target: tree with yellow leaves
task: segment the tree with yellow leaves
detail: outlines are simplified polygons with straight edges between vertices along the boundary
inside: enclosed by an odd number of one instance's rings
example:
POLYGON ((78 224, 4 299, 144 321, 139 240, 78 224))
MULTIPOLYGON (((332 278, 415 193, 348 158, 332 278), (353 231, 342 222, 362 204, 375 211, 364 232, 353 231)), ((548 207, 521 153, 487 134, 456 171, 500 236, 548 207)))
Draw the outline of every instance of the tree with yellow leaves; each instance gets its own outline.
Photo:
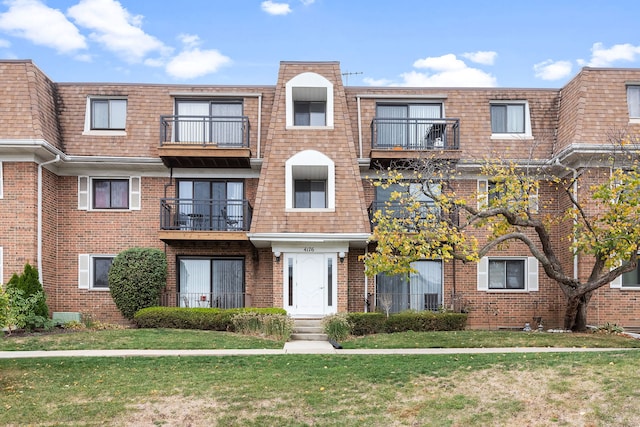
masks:
POLYGON ((589 198, 578 199, 576 192, 582 183, 582 175, 588 168, 574 170, 557 163, 533 167, 500 161, 485 161, 479 175, 490 177, 490 184, 471 195, 458 194, 457 182, 461 182, 459 168, 454 162, 446 162, 432 158, 420 158, 393 165, 372 181, 374 186, 404 185, 420 191, 392 192, 388 202, 373 214, 374 227, 372 238, 377 248, 363 257, 369 275, 383 273, 392 275, 412 272, 411 263, 422 259, 460 260, 466 263, 476 262, 495 248, 503 248, 513 241, 522 242, 539 262, 547 276, 557 282, 566 297, 567 304, 564 319, 564 328, 582 332, 587 326, 587 309, 593 291, 611 282, 619 276, 636 268, 640 246, 640 166, 637 156, 638 150, 619 144, 626 156, 614 155, 609 156, 610 178, 588 187, 589 198), (569 208, 561 212, 538 205, 538 189, 542 182, 555 186, 558 195, 568 201, 569 208), (566 251, 568 247, 583 262, 591 262, 590 275, 582 279, 565 270, 557 251, 566 251), (569 230, 559 238, 565 241, 564 246, 553 240, 554 230, 569 230), (620 158, 625 158, 624 167, 619 167, 620 158), (562 222, 570 226, 553 228, 562 222), (424 198, 431 200, 425 208, 424 198))

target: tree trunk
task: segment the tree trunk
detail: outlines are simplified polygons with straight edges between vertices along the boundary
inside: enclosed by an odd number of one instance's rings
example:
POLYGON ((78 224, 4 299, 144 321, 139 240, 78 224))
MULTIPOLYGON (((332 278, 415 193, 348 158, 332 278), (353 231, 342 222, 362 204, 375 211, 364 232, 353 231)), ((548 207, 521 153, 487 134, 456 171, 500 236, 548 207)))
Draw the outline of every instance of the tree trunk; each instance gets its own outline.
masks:
POLYGON ((584 332, 587 328, 587 310, 590 299, 592 295, 591 291, 586 293, 569 296, 567 302, 567 307, 565 313, 564 325, 565 329, 574 331, 575 332, 584 332))

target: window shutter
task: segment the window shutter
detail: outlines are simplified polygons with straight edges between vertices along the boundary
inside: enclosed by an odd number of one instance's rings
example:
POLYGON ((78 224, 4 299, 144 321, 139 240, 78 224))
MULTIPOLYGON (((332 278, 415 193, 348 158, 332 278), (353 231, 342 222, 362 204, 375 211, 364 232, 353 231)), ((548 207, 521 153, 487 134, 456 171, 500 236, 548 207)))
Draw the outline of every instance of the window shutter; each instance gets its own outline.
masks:
POLYGON ((533 257, 528 257, 527 262, 528 284, 528 291, 538 291, 539 289, 538 266, 538 262, 537 258, 533 257))
POLYGON ((88 210, 89 206, 89 177, 85 176, 78 176, 78 210, 88 210))
POLYGON ((131 177, 130 180, 130 206, 129 204, 131 210, 141 210, 141 177, 131 177))
POLYGON ((78 262, 78 289, 90 289, 90 254, 80 254, 78 262))
POLYGON ((477 291, 488 291, 488 281, 489 261, 488 257, 482 257, 479 261, 477 265, 477 291))
MULTIPOLYGON (((2 162, 0 160, 0 199, 4 198, 3 197, 3 170, 2 166, 3 166, 2 162)), ((0 282, 2 281, 2 277, 0 275, 0 282)))
POLYGON ((488 179, 479 179, 477 182, 477 205, 478 209, 485 209, 488 205, 488 179))
POLYGON ((537 188, 534 194, 529 194, 529 200, 528 198, 529 205, 529 209, 531 213, 537 213, 539 209, 539 201, 538 190, 537 188))

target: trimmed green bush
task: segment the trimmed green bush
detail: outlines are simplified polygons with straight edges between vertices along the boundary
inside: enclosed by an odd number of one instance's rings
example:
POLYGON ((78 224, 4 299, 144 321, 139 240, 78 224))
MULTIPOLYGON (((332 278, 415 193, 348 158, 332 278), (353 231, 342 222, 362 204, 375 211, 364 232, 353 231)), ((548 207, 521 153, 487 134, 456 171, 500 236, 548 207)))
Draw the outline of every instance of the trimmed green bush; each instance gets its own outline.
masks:
POLYGON ((348 313, 347 320, 350 326, 351 334, 357 336, 381 333, 385 331, 385 323, 387 318, 385 314, 381 312, 357 312, 353 313, 348 313))
POLYGON ((161 307, 149 307, 136 312, 133 319, 137 326, 143 328, 161 328, 194 329, 224 331, 235 331, 232 318, 239 313, 254 312, 262 314, 273 314, 286 315, 286 310, 279 308, 245 308, 229 309, 205 308, 161 307))
POLYGON ((136 312, 140 309, 159 305, 161 291, 166 286, 167 268, 166 256, 162 251, 152 248, 132 248, 122 252, 115 257, 109 271, 108 277, 110 292, 117 307, 126 319, 132 320, 136 312))
POLYGON ((437 312, 426 311, 418 312, 413 312, 409 311, 390 315, 385 324, 385 331, 391 333, 396 332, 413 331, 417 332, 430 331, 443 331, 462 330, 466 327, 467 314, 463 313, 437 312))

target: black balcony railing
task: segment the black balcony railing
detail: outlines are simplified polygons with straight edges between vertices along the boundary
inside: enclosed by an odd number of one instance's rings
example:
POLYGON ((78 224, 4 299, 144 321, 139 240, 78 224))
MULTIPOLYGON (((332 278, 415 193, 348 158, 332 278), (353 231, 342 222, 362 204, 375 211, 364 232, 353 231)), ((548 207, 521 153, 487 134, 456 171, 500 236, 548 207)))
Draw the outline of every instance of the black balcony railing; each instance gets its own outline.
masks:
POLYGON ((431 214, 435 215, 436 218, 440 218, 440 211, 432 201, 421 201, 416 209, 412 208, 410 209, 406 206, 398 202, 377 201, 373 201, 369 207, 368 211, 371 224, 375 227, 375 222, 374 213, 381 210, 383 214, 394 218, 405 219, 426 219, 431 214))
POLYGON ((250 122, 247 116, 190 116, 162 115, 160 119, 160 146, 173 144, 201 146, 209 146, 223 148, 238 148, 249 147, 250 122))
POLYGON ((184 307, 195 308, 199 307, 206 308, 220 308, 224 309, 235 308, 239 308, 251 306, 250 295, 240 291, 238 292, 165 292, 160 295, 160 305, 166 307, 184 307))
POLYGON ((453 118, 381 118, 377 117, 372 120, 371 126, 372 144, 372 149, 430 150, 451 150, 459 148, 459 119, 453 118))
POLYGON ((165 230, 206 231, 248 231, 251 223, 252 209, 247 200, 217 199, 208 199, 204 200, 190 199, 162 198, 160 209, 160 229, 165 230))
POLYGON ((378 291, 375 295, 375 310, 392 313, 396 313, 408 310, 423 311, 438 311, 443 305, 441 293, 420 293, 398 292, 382 292, 378 291))

